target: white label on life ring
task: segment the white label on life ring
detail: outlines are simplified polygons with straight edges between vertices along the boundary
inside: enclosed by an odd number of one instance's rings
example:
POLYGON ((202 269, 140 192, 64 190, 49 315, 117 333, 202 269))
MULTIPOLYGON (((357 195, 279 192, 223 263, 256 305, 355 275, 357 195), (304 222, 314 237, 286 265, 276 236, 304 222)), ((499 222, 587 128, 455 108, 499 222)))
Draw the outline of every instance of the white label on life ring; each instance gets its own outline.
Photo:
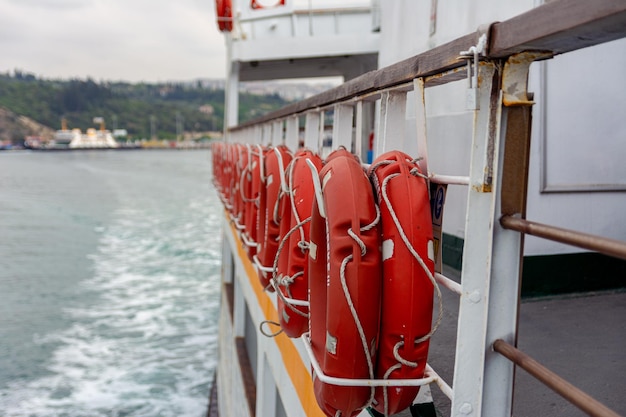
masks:
POLYGON ((327 174, 324 177, 322 183, 322 190, 324 190, 326 186, 326 185, 331 178, 332 176, 332 172, 330 169, 327 174))
POLYGON ((326 336, 326 349, 329 353, 334 354, 336 354, 337 346, 337 338, 333 336, 329 333, 327 331, 326 336))
POLYGON ((392 239, 387 239, 382 242, 382 260, 384 261, 389 259, 393 257, 394 251, 394 243, 392 239))
POLYGON ((427 250, 428 248, 428 256, 430 260, 434 262, 435 261, 434 248, 434 244, 432 240, 429 240, 427 250))
POLYGON ((317 256, 317 245, 312 241, 310 241, 309 244, 309 257, 310 257, 314 260, 316 260, 317 256))

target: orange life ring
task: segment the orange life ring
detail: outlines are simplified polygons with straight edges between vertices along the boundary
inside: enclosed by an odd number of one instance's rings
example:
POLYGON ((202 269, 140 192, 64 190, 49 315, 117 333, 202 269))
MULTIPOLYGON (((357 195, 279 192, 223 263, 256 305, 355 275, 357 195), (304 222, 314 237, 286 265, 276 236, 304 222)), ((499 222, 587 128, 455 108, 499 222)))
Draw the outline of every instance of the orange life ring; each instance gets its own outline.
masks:
MULTIPOLYGON (((370 182, 362 167, 352 154, 342 148, 329 157, 326 164, 319 174, 318 181, 323 184, 323 202, 315 201, 311 222, 309 258, 311 345, 312 351, 324 374, 334 377, 357 379, 373 379, 379 326, 380 306, 381 272, 380 234, 378 228, 379 216, 370 182), (324 219, 319 207, 326 213, 324 219)), ((342 417, 355 415, 371 402, 374 392, 374 387, 349 387, 327 384, 314 378, 314 391, 318 404, 327 415, 335 416, 338 411, 342 417)))
POLYGON ((231 150, 231 145, 223 143, 216 148, 216 155, 215 166, 217 170, 214 174, 217 184, 220 199, 225 208, 230 210, 232 208, 230 204, 231 194, 232 188, 230 187, 231 183, 230 182, 232 177, 231 150))
POLYGON ((248 145, 248 163, 242 175, 240 191, 245 207, 244 229, 242 230, 241 237, 247 252, 249 259, 253 260, 257 247, 257 228, 259 201, 259 194, 261 183, 261 179, 262 159, 264 155, 264 151, 262 147, 258 145, 254 146, 248 145))
POLYGON ((263 174, 259 194, 259 203, 257 229, 257 238, 258 244, 256 258, 259 279, 264 288, 273 291, 270 281, 272 274, 274 261, 279 243, 280 227, 281 221, 279 207, 281 196, 281 189, 284 182, 285 166, 291 162, 292 156, 288 148, 284 145, 280 145, 266 151, 263 161, 263 174))
POLYGON ((247 148, 242 144, 235 144, 235 156, 233 182, 233 199, 232 220, 238 230, 242 230, 244 226, 245 206, 242 196, 241 189, 241 179, 244 171, 248 163, 248 155, 247 148))
POLYGON ((219 142, 213 142, 211 145, 212 167, 213 184, 218 193, 221 195, 222 182, 221 173, 223 172, 221 168, 223 145, 223 143, 219 142))
POLYGON ((225 193, 226 199, 226 206, 232 216, 234 213, 234 206, 236 197, 235 194, 236 187, 235 184, 237 180, 236 165, 238 153, 237 152, 237 146, 233 144, 229 144, 227 148, 227 154, 226 163, 224 168, 226 177, 227 189, 225 193))
POLYGON ((270 6, 264 6, 260 4, 258 0, 251 0, 251 8, 254 9, 258 9, 271 8, 285 5, 285 0, 279 0, 274 4, 270 6))
POLYGON ((216 0, 216 6, 217 22, 219 30, 222 32, 228 31, 228 32, 232 31, 233 27, 233 20, 232 5, 231 0, 216 0))
MULTIPOLYGON (((381 324, 376 373, 376 379, 417 379, 423 377, 428 353, 429 341, 432 331, 433 291, 435 286, 432 221, 427 183, 416 162, 409 156, 399 151, 391 151, 378 157, 371 166, 369 172, 380 204, 381 220, 383 272, 384 279, 382 291, 381 324)), ((373 407, 385 415, 391 415, 409 407, 419 391, 419 387, 392 387, 377 387, 373 407)))
POLYGON ((286 179, 288 195, 282 208, 281 243, 284 247, 279 254, 276 273, 276 285, 280 293, 277 302, 277 307, 280 324, 286 335, 293 338, 299 337, 308 330, 309 324, 308 293, 308 249, 311 211, 314 197, 313 182, 307 160, 311 162, 318 171, 322 169, 322 160, 318 155, 309 150, 300 150, 294 157, 286 172, 286 179))

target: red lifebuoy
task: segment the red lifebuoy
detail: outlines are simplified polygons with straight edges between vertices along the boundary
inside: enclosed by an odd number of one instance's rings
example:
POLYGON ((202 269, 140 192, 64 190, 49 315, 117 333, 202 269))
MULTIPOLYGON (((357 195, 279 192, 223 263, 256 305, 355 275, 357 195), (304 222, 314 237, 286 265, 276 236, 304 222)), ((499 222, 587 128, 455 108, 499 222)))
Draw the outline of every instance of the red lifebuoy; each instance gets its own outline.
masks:
POLYGON ((273 291, 270 281, 272 276, 273 266, 279 242, 281 219, 279 210, 280 200, 284 195, 280 192, 284 182, 285 166, 291 162, 292 156, 288 148, 284 144, 268 150, 263 158, 264 168, 259 195, 259 207, 257 227, 257 236, 258 244, 256 257, 259 279, 264 288, 273 291))
POLYGON ((231 216, 234 215, 234 206, 236 197, 235 192, 236 189, 235 184, 237 180, 236 166, 237 156, 237 146, 233 144, 228 146, 227 156, 227 160, 225 170, 227 176, 227 180, 226 202, 226 206, 231 214, 231 216))
POLYGON ((235 157, 233 181, 233 209, 232 220, 239 231, 243 230, 244 226, 245 210, 245 205, 242 197, 241 186, 242 183, 241 178, 248 164, 248 155, 247 148, 242 144, 235 144, 235 157))
MULTIPOLYGON (((315 358, 326 375, 336 377, 356 379, 373 379, 379 326, 381 275, 380 234, 378 229, 379 215, 369 180, 360 164, 352 154, 343 149, 334 152, 328 159, 318 178, 323 186, 323 203, 315 202, 311 221, 309 258, 311 345, 315 358)), ((326 384, 315 378, 314 390, 318 404, 327 415, 351 416, 356 414, 371 402, 374 392, 374 387, 349 387, 326 384)))
POLYGON ((313 182, 307 160, 311 162, 318 171, 322 169, 322 160, 318 155, 309 150, 300 150, 294 157, 286 172, 286 179, 288 195, 284 202, 283 209, 281 231, 281 241, 283 248, 279 256, 276 274, 277 287, 280 292, 277 302, 277 309, 281 327, 287 336, 294 338, 299 337, 309 329, 309 309, 304 302, 308 302, 308 251, 310 220, 314 195, 313 182), (295 300, 303 303, 297 303, 289 300, 295 300))
MULTIPOLYGON (((427 184, 416 162, 409 156, 399 151, 391 151, 378 157, 370 167, 370 177, 376 191, 380 207, 382 228, 383 286, 382 290, 381 325, 376 372, 377 379, 417 379, 423 377, 427 359, 432 319, 434 287, 434 262, 432 221, 427 184)), ((377 387, 374 404, 374 408, 385 415, 392 415, 410 406, 420 387, 377 387)))
POLYGON ((280 0, 276 1, 273 5, 265 6, 264 5, 259 3, 259 0, 251 0, 251 8, 254 9, 258 9, 271 8, 285 5, 285 0, 280 0))
POLYGON ((232 5, 231 0, 216 0, 216 8, 217 22, 219 30, 223 32, 228 31, 228 32, 232 31, 233 27, 233 20, 232 5))
POLYGON ((244 171, 241 181, 241 194, 245 207, 244 229, 241 234, 241 237, 247 252, 249 259, 253 260, 257 247, 257 228, 259 201, 259 194, 261 183, 261 179, 262 159, 265 152, 262 147, 258 145, 254 146, 248 145, 248 165, 244 171))

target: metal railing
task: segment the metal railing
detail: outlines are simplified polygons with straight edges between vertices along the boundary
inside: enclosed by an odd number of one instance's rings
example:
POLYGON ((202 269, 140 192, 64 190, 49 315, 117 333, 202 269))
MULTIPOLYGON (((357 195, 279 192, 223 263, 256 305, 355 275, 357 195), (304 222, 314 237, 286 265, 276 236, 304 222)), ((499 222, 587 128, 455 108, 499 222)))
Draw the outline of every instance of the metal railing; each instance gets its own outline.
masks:
MULTIPOLYGON (((422 170, 435 184, 467 186, 469 200, 465 234, 464 263, 460 285, 438 272, 436 278, 439 284, 460 296, 458 338, 464 344, 457 344, 455 357, 465 359, 455 364, 453 387, 445 392, 452 402, 452 413, 470 415, 511 415, 514 374, 512 363, 522 368, 590 415, 617 416, 614 412, 563 380, 514 347, 516 338, 523 234, 537 236, 626 259, 626 243, 525 220, 532 102, 526 89, 529 66, 532 62, 626 36, 626 2, 614 0, 565 0, 549 3, 509 20, 491 25, 488 29, 470 34, 389 67, 365 74, 338 87, 228 130, 228 141, 247 143, 284 144, 294 150, 299 147, 301 121, 304 126, 304 146, 321 150, 325 112, 333 111, 332 147, 343 146, 359 154, 367 134, 363 123, 366 105, 377 100, 379 105, 375 152, 379 154, 398 145, 398 138, 404 138, 407 92, 414 94, 418 150, 422 170), (474 113, 471 169, 468 176, 448 175, 429 171, 426 135, 424 93, 426 88, 469 78, 473 70, 481 82, 474 85, 469 104, 474 113), (491 349, 511 362, 499 360, 484 353, 491 349), (469 65, 459 57, 462 51, 470 51, 469 65)), ((434 381, 450 387, 432 370, 434 381)))

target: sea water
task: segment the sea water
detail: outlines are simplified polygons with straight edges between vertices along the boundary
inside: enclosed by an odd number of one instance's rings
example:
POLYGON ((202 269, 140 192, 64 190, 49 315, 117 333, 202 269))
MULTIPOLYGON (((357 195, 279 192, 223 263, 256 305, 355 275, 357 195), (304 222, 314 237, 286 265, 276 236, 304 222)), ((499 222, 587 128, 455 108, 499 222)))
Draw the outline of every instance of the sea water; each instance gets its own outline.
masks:
POLYGON ((101 416, 201 416, 207 412, 208 396, 216 361, 221 236, 220 227, 220 205, 210 182, 210 160, 208 151, 131 151, 19 152, 0 152, 0 415, 5 417, 38 416, 96 417, 101 416))

